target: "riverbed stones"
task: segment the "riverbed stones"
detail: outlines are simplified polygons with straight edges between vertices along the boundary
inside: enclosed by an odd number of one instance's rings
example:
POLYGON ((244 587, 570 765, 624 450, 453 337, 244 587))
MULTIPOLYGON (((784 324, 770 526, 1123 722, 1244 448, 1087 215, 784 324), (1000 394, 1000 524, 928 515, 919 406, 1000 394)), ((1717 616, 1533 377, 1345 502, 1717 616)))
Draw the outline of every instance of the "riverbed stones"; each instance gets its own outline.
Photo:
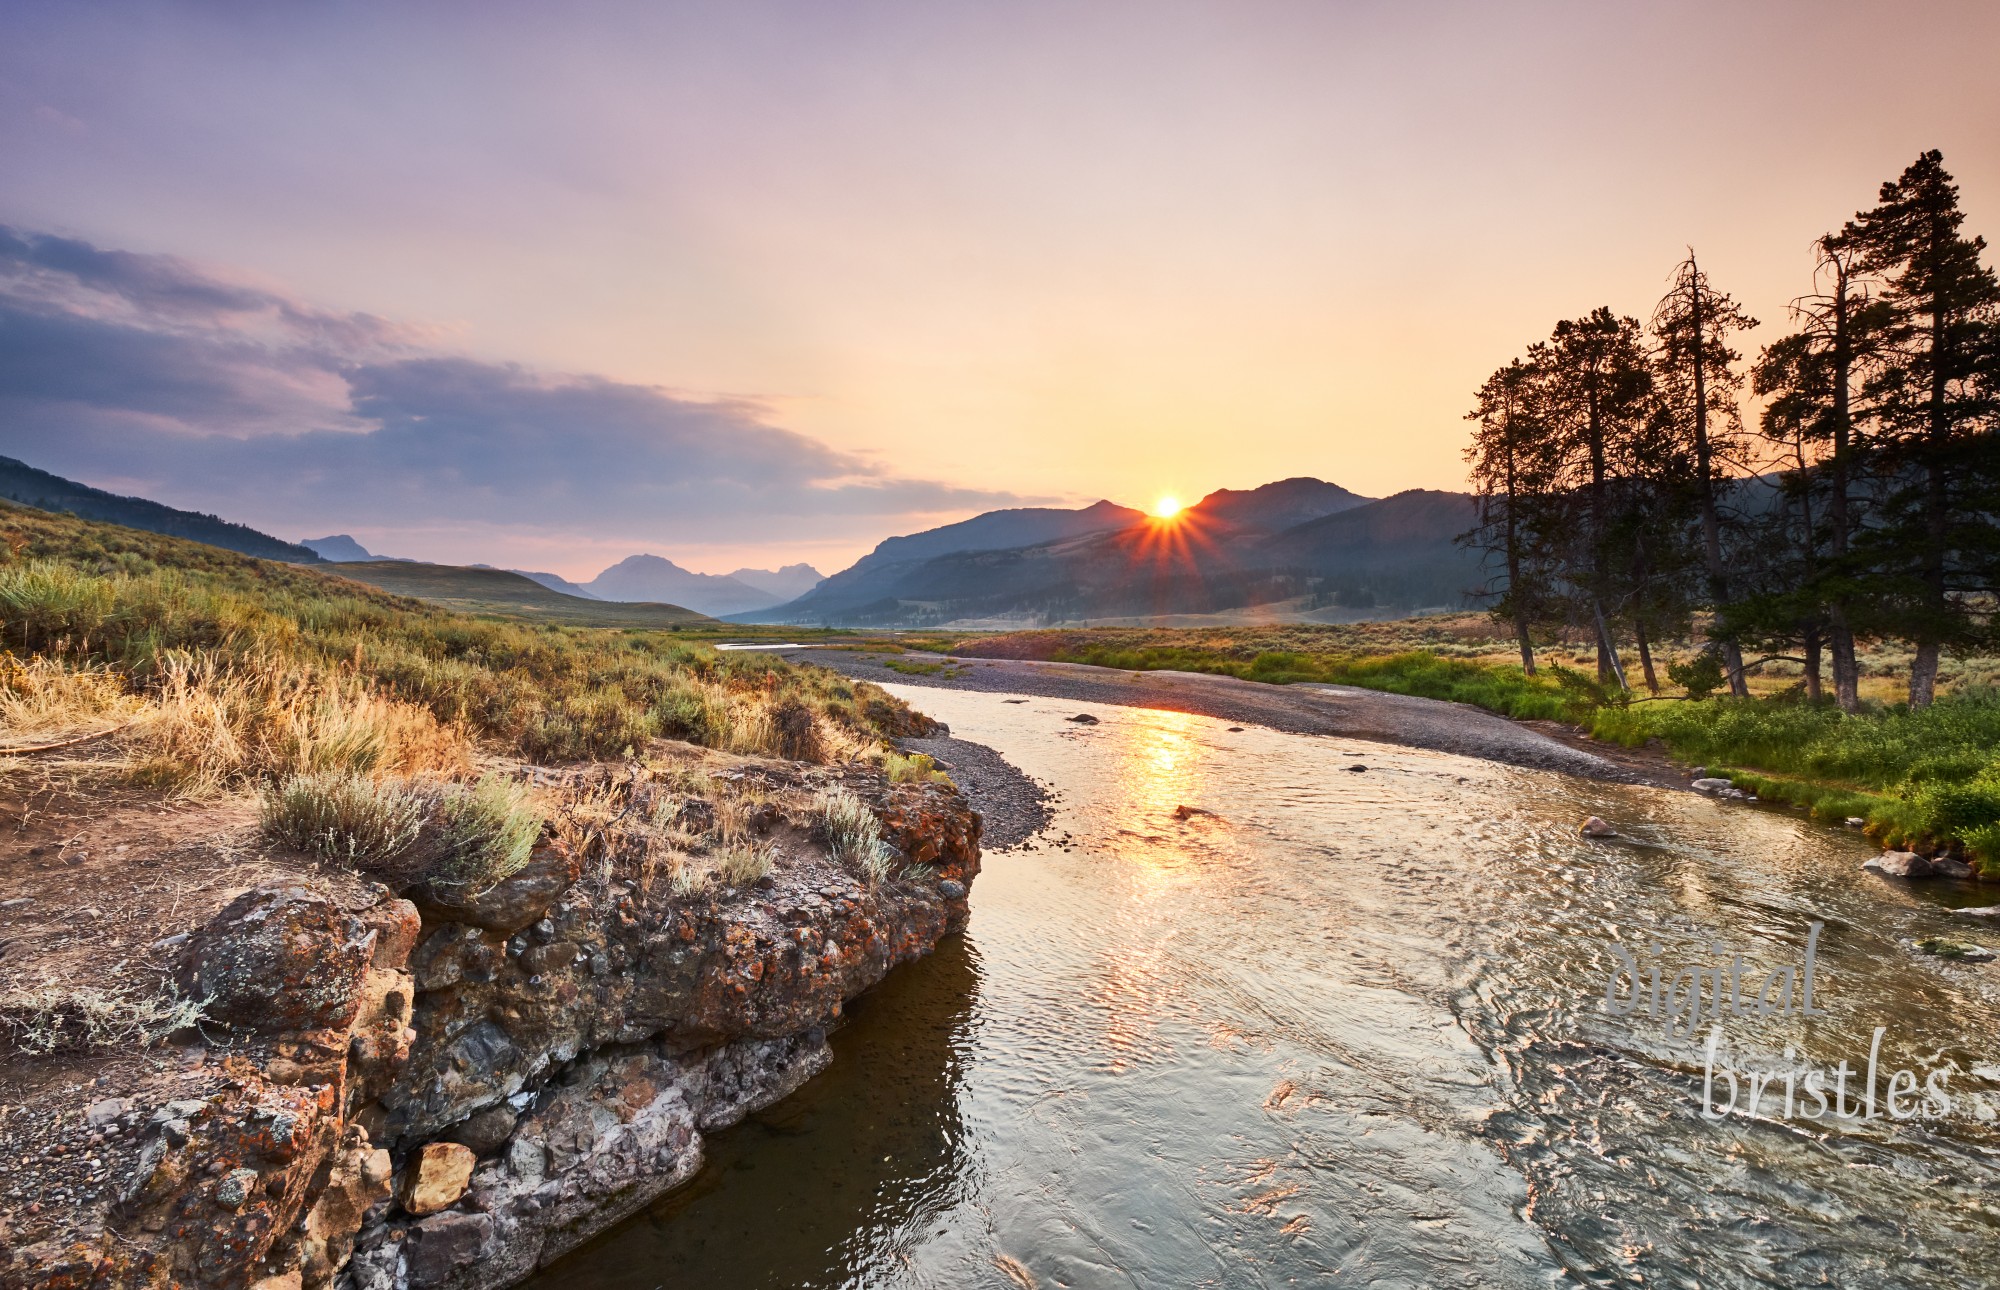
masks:
POLYGON ((1618 836, 1615 828, 1601 818, 1593 815, 1587 818, 1580 827, 1580 832, 1583 836, 1593 838, 1612 838, 1618 836))
POLYGON ((477 1158, 470 1148, 456 1142, 433 1142, 420 1147, 410 1160, 400 1191, 399 1200, 405 1211, 417 1217, 437 1213, 455 1204, 467 1190, 477 1158))
POLYGON ((1932 864, 1925 858, 1913 852, 1901 851, 1888 851, 1863 863, 1863 868, 1886 876, 1905 878, 1929 877, 1933 872, 1932 864))
POLYGON ((1945 959, 1966 962, 1989 962, 1995 958, 1994 953, 1984 947, 1943 937, 1925 937, 1909 942, 1910 947, 1918 952, 1945 959))

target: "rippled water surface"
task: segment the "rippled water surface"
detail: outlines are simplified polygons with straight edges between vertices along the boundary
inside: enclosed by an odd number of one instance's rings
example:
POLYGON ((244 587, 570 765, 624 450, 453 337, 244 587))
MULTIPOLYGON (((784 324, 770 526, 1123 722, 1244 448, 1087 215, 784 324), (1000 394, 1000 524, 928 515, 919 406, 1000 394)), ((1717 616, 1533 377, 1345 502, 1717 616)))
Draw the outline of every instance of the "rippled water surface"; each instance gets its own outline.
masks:
POLYGON ((1418 751, 1244 729, 1202 717, 921 688, 904 696, 1060 791, 1056 824, 1035 849, 988 855, 967 933, 855 1004, 831 1069, 791 1099, 714 1140, 699 1181, 552 1269, 542 1287, 1021 1286, 1992 1286, 1999 1278, 2000 969, 1915 956, 1907 939, 1982 928, 1943 909, 1969 893, 1894 885, 1856 872, 1866 844, 1785 814, 1642 788, 1602 785, 1418 751), (1783 965, 1799 966, 1816 919, 1815 1005, 1825 1016, 1723 1017, 1718 1067, 1865 1070, 1875 1028, 1882 1026, 1875 1119, 1813 1121, 1801 1087, 1788 1117, 1778 1076, 1755 1117, 1702 1118, 1705 1025, 1681 1039, 1659 1018, 1607 1015, 1602 992, 1622 944, 1644 971, 1745 958, 1745 992, 1783 965), (1950 1117, 1895 1121, 1884 1112, 1892 1070, 1942 1074, 1950 1117), (1584 842, 1575 827, 1589 813, 1614 823, 1619 841, 1584 842))

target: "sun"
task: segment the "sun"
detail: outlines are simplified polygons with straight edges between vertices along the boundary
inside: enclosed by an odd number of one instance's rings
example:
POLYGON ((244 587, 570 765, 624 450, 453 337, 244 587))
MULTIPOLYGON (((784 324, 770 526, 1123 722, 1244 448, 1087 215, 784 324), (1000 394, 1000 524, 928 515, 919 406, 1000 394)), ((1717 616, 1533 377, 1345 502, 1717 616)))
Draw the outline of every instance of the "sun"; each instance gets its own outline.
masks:
POLYGON ((1162 496, 1155 504, 1151 512, 1158 519, 1171 519, 1178 515, 1183 509, 1183 505, 1177 498, 1170 496, 1162 496))

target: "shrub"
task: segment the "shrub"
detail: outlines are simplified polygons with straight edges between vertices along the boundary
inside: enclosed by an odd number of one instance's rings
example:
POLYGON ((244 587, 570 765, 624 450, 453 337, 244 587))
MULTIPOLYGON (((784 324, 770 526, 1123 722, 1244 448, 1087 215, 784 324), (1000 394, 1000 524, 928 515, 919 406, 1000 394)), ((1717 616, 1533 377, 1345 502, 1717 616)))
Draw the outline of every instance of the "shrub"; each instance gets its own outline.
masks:
POLYGON ((731 844, 718 851, 713 858, 713 874, 727 885, 735 887, 749 886, 767 876, 771 870, 775 859, 775 847, 768 843, 760 844, 746 840, 731 844))
POLYGON ((821 795, 817 802, 818 832, 828 849, 829 854, 837 863, 853 865, 861 870, 872 887, 887 878, 896 857, 895 851, 882 836, 880 821, 867 803, 845 789, 821 795))
POLYGON ((791 760, 817 763, 824 760, 824 749, 817 721, 811 709, 795 697, 786 697, 772 706, 770 717, 773 734, 773 751, 777 756, 791 760))
POLYGON ((899 753, 891 752, 885 755, 883 765, 891 783, 925 783, 929 782, 950 783, 949 775, 936 768, 934 759, 929 754, 917 753, 906 756, 899 753))
POLYGON ((1725 679, 1721 663, 1714 649, 1704 649, 1685 662, 1670 662, 1667 668, 1668 677, 1675 684, 1683 687, 1689 699, 1698 701, 1709 697, 1723 685, 1725 679))
POLYGON ((416 879, 418 866, 409 862, 414 848, 436 806, 436 794, 401 782, 377 783, 350 770, 295 774, 264 794, 261 816, 264 833, 285 845, 330 859, 401 885, 416 879))
POLYGON ((39 986, 16 988, 0 994, 0 1034, 14 1050, 31 1055, 70 1051, 119 1051, 154 1046, 179 1031, 201 1023, 208 1000, 185 999, 169 983, 150 995, 134 989, 65 985, 46 982, 39 986))
POLYGON ((435 885, 468 889, 475 893, 487 890, 523 868, 544 828, 542 819, 529 808, 524 786, 490 774, 469 787, 455 786, 445 791, 418 849, 427 881, 435 885))

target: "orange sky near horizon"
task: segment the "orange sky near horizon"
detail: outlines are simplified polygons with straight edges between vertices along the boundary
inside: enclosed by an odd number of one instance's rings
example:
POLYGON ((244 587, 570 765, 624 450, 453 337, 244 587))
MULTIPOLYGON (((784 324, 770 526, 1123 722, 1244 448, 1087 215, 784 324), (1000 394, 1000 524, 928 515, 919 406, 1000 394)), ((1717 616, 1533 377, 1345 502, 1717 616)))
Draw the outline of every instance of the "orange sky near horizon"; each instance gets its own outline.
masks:
MULTIPOLYGON (((11 175, 0 219, 242 268, 325 304, 423 326, 465 355, 757 403, 769 420, 906 475, 1076 506, 1104 496, 1134 507, 1311 474, 1369 495, 1463 485, 1464 414, 1478 381, 1562 319, 1602 304, 1645 318, 1686 247, 1764 323, 1751 347, 1781 335, 1787 300, 1809 288, 1809 239, 1851 215, 1923 148, 1943 148, 1976 230, 2000 236, 2000 5, 1972 4, 1233 3, 589 6, 595 21, 525 4, 270 15, 248 22, 83 19, 40 34, 49 66, 98 64, 98 118, 32 115, 28 91, 0 84, 0 107, 25 135, 0 148, 11 175), (1814 90, 1844 75, 1885 81, 1858 114, 1814 90), (131 122, 113 154, 89 142, 143 111, 159 119, 157 137, 131 122)), ((880 516, 769 540, 749 524, 712 532, 541 530, 505 524, 354 525, 356 537, 395 554, 549 569, 581 578, 638 549, 708 572, 809 560, 830 573, 888 536, 964 517, 961 511, 880 516)))

